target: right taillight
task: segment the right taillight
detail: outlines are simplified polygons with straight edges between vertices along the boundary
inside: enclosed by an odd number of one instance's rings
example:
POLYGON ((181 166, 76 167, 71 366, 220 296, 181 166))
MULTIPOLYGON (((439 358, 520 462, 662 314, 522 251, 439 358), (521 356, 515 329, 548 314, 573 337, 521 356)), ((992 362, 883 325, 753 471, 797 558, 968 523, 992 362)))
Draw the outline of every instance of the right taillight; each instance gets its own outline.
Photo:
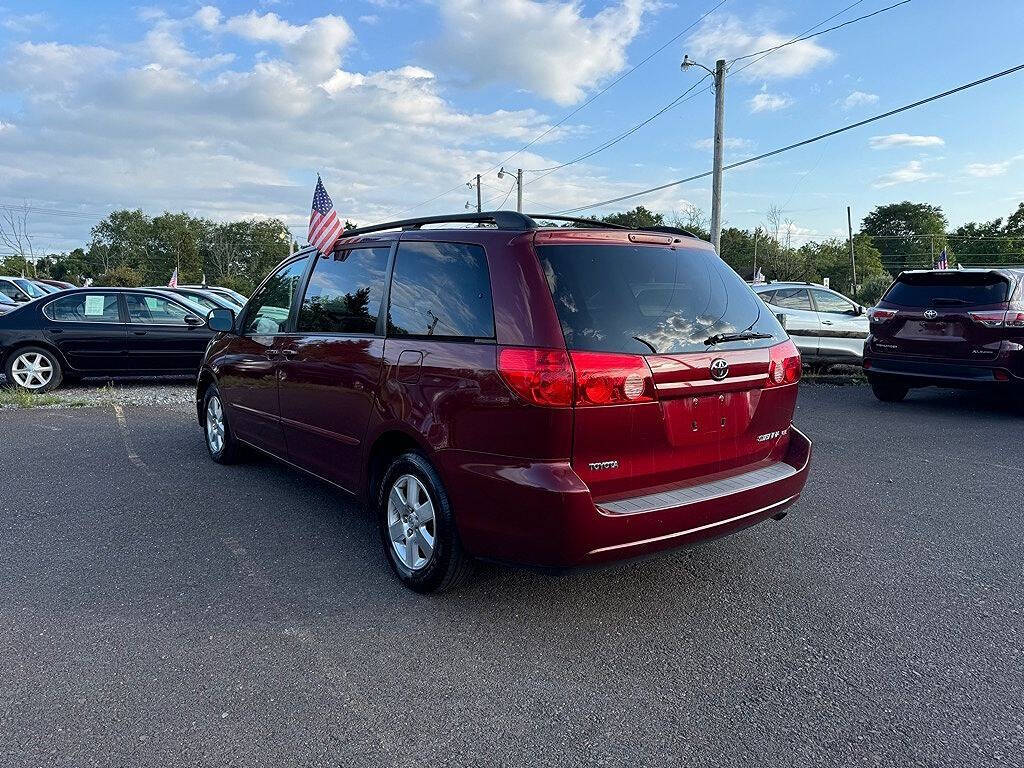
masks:
POLYGON ((770 348, 770 359, 766 387, 773 387, 782 386, 798 382, 801 376, 802 366, 800 353, 791 339, 770 348))
POLYGON ((875 307, 868 311, 869 322, 883 322, 896 316, 899 313, 895 310, 882 309, 875 307))
POLYGON ((1011 310, 981 311, 968 313, 973 320, 988 328, 1010 327, 1011 328, 1024 328, 1024 312, 1012 309, 1011 310))
POLYGON ((576 406, 592 406, 626 404, 649 402, 655 399, 653 378, 646 360, 641 355, 575 351, 570 354, 576 377, 575 400, 576 406))

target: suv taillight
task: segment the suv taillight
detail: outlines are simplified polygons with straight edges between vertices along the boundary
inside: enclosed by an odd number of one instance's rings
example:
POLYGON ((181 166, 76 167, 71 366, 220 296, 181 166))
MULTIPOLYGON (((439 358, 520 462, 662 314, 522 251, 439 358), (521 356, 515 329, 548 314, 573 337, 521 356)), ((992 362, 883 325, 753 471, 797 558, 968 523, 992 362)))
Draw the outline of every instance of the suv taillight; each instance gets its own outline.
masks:
POLYGON ((875 307, 868 310, 869 322, 883 322, 893 318, 899 313, 895 310, 888 310, 875 307))
POLYGON ((798 382, 801 376, 802 368, 801 357, 799 351, 791 339, 770 348, 770 358, 766 388, 786 385, 798 382))
POLYGON ((498 369, 501 376, 513 391, 529 403, 550 407, 566 407, 572 405, 583 407, 651 402, 655 399, 653 379, 649 366, 643 356, 635 355, 576 351, 569 354, 565 350, 505 347, 498 354, 498 369))
POLYGON ((645 359, 638 355, 575 351, 570 354, 576 377, 575 400, 576 406, 597 406, 649 402, 655 399, 652 373, 645 359))
POLYGON ((971 318, 985 327, 990 328, 1008 327, 1015 328, 1024 328, 1024 313, 1016 310, 1000 310, 996 311, 968 312, 971 318))

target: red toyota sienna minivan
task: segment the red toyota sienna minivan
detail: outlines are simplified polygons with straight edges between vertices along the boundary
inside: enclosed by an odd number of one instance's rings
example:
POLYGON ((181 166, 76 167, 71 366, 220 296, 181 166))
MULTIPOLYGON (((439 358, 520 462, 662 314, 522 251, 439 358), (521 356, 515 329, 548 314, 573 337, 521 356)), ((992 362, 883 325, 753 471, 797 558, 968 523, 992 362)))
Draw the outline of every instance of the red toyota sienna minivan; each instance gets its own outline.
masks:
POLYGON ((633 230, 574 219, 541 226, 558 218, 496 212, 400 221, 352 231, 328 254, 302 250, 284 262, 260 285, 237 318, 228 310, 212 310, 208 323, 215 331, 198 378, 197 407, 211 457, 224 464, 236 460, 244 447, 256 448, 364 499, 377 518, 384 551, 398 578, 415 591, 442 591, 464 578, 475 558, 554 568, 602 562, 690 544, 783 515, 804 489, 812 445, 792 424, 801 367, 799 353, 771 312, 705 242, 681 230, 633 230))

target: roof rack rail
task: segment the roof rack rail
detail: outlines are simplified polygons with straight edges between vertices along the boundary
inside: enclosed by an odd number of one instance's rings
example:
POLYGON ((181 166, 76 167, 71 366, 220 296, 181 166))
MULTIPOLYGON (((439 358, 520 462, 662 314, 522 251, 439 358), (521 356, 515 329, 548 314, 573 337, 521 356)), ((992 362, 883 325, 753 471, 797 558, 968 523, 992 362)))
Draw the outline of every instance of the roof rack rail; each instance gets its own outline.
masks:
POLYGON ((561 221, 602 228, 619 229, 637 231, 649 231, 680 235, 699 239, 699 236, 687 230, 669 226, 657 225, 634 227, 606 222, 600 220, 551 214, 551 215, 531 213, 530 217, 535 220, 561 221))
POLYGON ((347 237, 394 229, 417 230, 428 224, 457 223, 494 224, 498 230, 533 230, 538 228, 536 222, 526 215, 511 211, 492 211, 486 212, 428 216, 399 220, 352 229, 342 233, 342 237, 347 237))

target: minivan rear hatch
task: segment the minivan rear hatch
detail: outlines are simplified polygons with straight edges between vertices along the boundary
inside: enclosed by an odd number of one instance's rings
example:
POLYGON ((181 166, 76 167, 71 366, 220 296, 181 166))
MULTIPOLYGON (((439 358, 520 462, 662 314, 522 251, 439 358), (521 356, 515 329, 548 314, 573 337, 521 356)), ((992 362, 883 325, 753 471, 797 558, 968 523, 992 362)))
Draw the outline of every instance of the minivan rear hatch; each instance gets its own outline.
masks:
POLYGON ((795 406, 796 387, 767 385, 770 371, 782 371, 781 350, 789 351, 790 382, 799 377, 799 356, 774 316, 707 243, 684 237, 647 233, 571 230, 537 232, 534 244, 555 305, 575 373, 576 391, 572 460, 574 469, 598 498, 703 477, 767 461, 775 448, 782 450, 795 406))
POLYGON ((1009 280, 999 272, 991 271, 942 270, 904 273, 892 285, 872 315, 872 331, 875 349, 882 352, 944 359, 983 360, 998 354, 1000 335, 989 319, 997 315, 1001 320, 1007 307, 1012 287, 1009 280))

